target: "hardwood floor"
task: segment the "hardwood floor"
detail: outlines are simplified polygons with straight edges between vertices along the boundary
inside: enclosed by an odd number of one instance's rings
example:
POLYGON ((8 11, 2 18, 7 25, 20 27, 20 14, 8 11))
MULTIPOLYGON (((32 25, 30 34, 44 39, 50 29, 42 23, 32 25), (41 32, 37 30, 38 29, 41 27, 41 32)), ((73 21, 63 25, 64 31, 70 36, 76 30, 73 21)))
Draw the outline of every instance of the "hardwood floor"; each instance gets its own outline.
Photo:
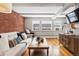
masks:
MULTIPOLYGON (((59 56, 73 56, 73 54, 69 52, 66 48, 64 48, 62 44, 59 43, 58 39, 48 39, 47 42, 48 40, 48 44, 52 46, 53 45, 56 47, 54 48, 58 47, 60 48, 55 50, 59 51, 58 57, 59 56)), ((56 53, 57 52, 53 53, 56 54, 56 53)))
MULTIPOLYGON (((50 56, 73 56, 73 54, 69 52, 66 48, 65 49, 61 43, 60 45, 58 39, 47 39, 48 43, 50 47, 51 48, 49 52, 50 54, 50 56)), ((26 49, 23 55, 24 56, 28 56, 28 49, 26 49)))

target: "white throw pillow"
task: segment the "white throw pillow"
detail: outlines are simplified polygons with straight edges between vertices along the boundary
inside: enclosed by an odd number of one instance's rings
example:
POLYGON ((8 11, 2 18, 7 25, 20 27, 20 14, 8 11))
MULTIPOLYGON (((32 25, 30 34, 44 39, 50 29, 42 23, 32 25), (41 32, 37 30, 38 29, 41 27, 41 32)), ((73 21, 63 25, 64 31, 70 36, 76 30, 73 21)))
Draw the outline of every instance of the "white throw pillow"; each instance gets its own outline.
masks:
POLYGON ((28 29, 25 30, 27 31, 25 32, 30 33, 30 30, 28 29))
POLYGON ((21 34, 24 40, 27 39, 27 35, 24 33, 21 34))

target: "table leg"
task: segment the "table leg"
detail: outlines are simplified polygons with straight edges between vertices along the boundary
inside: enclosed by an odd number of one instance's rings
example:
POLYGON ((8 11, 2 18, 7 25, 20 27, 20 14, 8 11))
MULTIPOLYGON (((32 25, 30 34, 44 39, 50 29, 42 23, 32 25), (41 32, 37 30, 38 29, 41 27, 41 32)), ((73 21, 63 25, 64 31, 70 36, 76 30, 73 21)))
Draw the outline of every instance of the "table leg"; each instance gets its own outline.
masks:
POLYGON ((47 57, 49 54, 49 49, 47 47, 47 57))
POLYGON ((30 55, 30 48, 29 50, 29 57, 30 55))

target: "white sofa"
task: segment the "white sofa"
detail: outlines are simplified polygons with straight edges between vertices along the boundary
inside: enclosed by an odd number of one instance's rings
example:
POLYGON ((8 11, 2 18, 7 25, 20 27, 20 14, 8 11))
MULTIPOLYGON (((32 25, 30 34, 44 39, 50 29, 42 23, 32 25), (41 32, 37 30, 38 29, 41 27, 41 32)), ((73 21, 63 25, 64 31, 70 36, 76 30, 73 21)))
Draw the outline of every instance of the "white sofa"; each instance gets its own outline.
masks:
POLYGON ((22 55, 22 54, 24 51, 24 49, 28 48, 28 47, 32 41, 32 38, 27 38, 27 39, 22 41, 14 47, 12 48, 9 47, 9 45, 8 40, 9 40, 13 39, 17 37, 17 33, 19 32, 11 32, 9 33, 4 33, 0 34, 1 35, 0 42, 0 55, 3 56, 18 56, 22 55), (27 44, 26 45, 26 43, 27 43, 27 44))
POLYGON ((23 54, 25 47, 26 49, 26 44, 24 42, 23 44, 19 44, 12 48, 11 48, 7 51, 6 51, 4 55, 7 56, 18 56, 22 55, 22 52, 23 54))

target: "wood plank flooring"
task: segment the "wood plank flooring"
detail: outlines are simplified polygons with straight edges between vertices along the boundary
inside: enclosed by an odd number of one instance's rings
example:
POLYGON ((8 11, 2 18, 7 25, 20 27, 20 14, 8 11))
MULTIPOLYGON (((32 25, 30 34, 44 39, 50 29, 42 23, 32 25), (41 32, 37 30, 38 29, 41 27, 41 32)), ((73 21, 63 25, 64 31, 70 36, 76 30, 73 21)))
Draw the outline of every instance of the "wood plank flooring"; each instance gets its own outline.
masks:
MULTIPOLYGON (((53 47, 49 52, 52 54, 49 56, 73 56, 73 54, 69 52, 66 48, 65 49, 61 43, 60 45, 58 39, 52 39, 54 38, 50 39, 47 39, 49 46, 53 47)), ((23 54, 23 56, 28 56, 28 50, 27 48, 23 54)))
POLYGON ((60 45, 58 39, 48 39, 47 42, 48 40, 48 44, 52 46, 53 44, 55 47, 59 47, 59 49, 57 49, 59 52, 59 54, 58 56, 62 55, 60 56, 73 56, 73 54, 69 52, 66 48, 65 49, 61 43, 60 45))

